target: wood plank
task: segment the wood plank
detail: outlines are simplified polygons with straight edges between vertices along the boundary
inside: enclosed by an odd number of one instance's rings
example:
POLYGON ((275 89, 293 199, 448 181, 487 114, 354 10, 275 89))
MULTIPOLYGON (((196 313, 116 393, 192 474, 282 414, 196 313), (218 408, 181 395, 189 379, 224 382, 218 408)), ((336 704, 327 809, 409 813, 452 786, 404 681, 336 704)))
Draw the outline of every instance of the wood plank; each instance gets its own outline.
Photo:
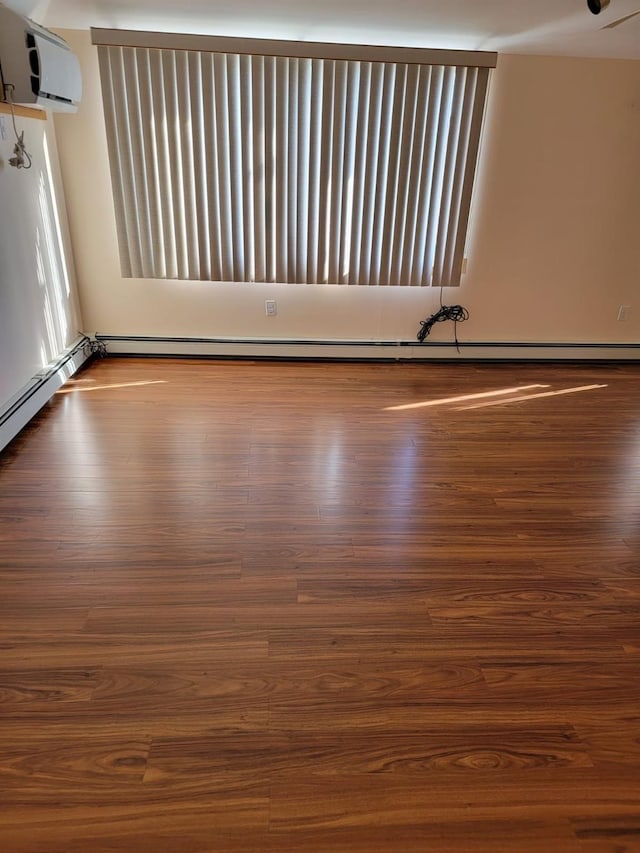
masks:
MULTIPOLYGON (((567 821, 538 821, 516 818, 480 819, 461 812, 448 820, 418 820, 412 825, 377 826, 375 833, 364 832, 362 827, 333 829, 306 827, 289 831, 281 828, 271 831, 268 850, 296 853, 301 850, 311 850, 315 853, 343 853, 348 850, 357 853, 373 853, 401 850, 405 853, 422 853, 426 850, 436 853, 498 853, 533 853, 547 848, 560 850, 564 853, 584 853, 584 849, 575 837, 571 824, 567 821)), ((610 847, 607 853, 621 853, 610 847)))
POLYGON ((368 826, 373 813, 379 826, 408 826, 469 818, 486 819, 492 815, 497 822, 510 819, 567 821, 586 812, 596 818, 614 814, 634 819, 640 807, 640 789, 633 783, 637 778, 631 769, 611 768, 555 768, 552 774, 528 773, 510 769, 499 774, 475 772, 463 773, 445 771, 435 779, 426 774, 419 783, 414 777, 410 786, 405 779, 387 774, 370 774, 324 777, 303 780, 279 779, 272 785, 272 826, 293 830, 309 828, 351 828, 368 826), (461 784, 461 775, 467 779, 468 785, 461 784))
POLYGON ((22 105, 14 104, 13 107, 7 102, 0 100, 0 114, 6 114, 11 115, 12 109, 16 117, 34 119, 43 121, 47 121, 47 114, 43 109, 27 107, 22 105))
POLYGON ((513 726, 493 729, 486 727, 460 727, 452 724, 437 730, 421 733, 394 733, 371 738, 368 734, 349 730, 315 733, 245 733, 228 736, 197 738, 155 739, 145 775, 147 781, 157 778, 190 777, 246 770, 261 778, 290 776, 300 778, 366 773, 414 776, 421 781, 425 774, 448 770, 500 772, 508 768, 525 770, 550 766, 592 767, 592 762, 585 747, 571 729, 559 727, 534 728, 513 726))

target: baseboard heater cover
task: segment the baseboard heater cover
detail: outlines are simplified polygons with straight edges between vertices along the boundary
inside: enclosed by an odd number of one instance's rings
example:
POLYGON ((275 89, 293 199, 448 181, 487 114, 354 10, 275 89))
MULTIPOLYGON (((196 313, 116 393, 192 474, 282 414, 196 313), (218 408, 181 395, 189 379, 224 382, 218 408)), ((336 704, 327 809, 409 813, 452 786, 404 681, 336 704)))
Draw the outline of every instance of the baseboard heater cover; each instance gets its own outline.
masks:
POLYGON ((353 360, 411 361, 451 360, 477 361, 640 361, 640 343, 618 344, 590 343, 528 343, 477 342, 461 343, 458 351, 454 342, 429 342, 421 345, 413 341, 357 341, 242 339, 181 337, 129 336, 97 334, 96 339, 105 344, 109 355, 162 356, 215 358, 353 360))
POLYGON ((0 451, 13 439, 51 398, 68 379, 73 376, 90 356, 87 346, 90 338, 82 336, 52 364, 38 374, 0 410, 0 451))

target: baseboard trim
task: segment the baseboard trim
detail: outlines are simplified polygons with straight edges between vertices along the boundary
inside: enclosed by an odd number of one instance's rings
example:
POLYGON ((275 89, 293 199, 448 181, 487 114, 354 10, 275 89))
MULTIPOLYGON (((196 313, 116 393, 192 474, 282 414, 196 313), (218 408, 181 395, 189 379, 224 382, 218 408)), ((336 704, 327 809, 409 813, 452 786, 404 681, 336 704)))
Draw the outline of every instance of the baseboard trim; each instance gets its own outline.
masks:
POLYGON ((87 351, 88 337, 82 336, 55 361, 34 378, 0 410, 0 452, 14 438, 72 375, 77 372, 90 356, 87 351))
POLYGON ((459 353, 454 343, 428 342, 422 345, 412 341, 350 341, 294 340, 125 336, 97 334, 96 338, 106 345, 108 353, 112 355, 170 357, 321 360, 429 361, 436 360, 481 361, 640 361, 640 343, 616 344, 588 343, 518 343, 476 342, 460 344, 459 353))

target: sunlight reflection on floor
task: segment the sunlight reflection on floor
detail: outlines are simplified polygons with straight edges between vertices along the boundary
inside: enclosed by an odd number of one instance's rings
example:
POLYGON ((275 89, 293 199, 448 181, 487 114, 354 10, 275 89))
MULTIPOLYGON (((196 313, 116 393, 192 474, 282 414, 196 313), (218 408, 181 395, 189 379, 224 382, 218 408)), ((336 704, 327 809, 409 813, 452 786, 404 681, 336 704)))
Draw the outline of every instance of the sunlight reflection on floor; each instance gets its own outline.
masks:
POLYGON ((609 385, 589 385, 541 393, 530 395, 523 395, 504 400, 485 402, 459 408, 457 411, 465 411, 493 406, 501 405, 548 397, 564 395, 581 392, 606 388, 609 385))
POLYGON ((67 384, 56 393, 60 394, 78 392, 84 392, 124 388, 162 384, 167 384, 167 380, 151 380, 147 381, 141 381, 125 383, 94 386, 86 387, 88 386, 78 387, 78 384, 67 384))
POLYGON ((550 388, 549 384, 532 384, 473 394, 459 396, 430 401, 420 402, 397 406, 386 407, 384 411, 401 411, 442 405, 460 402, 515 393, 522 391, 540 388, 550 388))

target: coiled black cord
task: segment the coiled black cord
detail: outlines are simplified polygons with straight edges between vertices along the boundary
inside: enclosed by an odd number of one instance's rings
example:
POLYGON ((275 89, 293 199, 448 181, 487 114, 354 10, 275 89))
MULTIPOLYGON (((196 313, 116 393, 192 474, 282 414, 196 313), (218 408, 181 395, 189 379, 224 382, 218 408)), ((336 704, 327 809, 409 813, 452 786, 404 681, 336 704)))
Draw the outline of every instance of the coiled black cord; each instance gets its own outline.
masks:
POLYGON ((422 344, 436 323, 450 320, 454 322, 454 334, 457 352, 460 353, 459 343, 457 333, 457 323, 465 321, 469 319, 469 314, 466 308, 459 305, 453 306, 443 306, 434 314, 427 319, 421 322, 417 336, 417 340, 422 344))

